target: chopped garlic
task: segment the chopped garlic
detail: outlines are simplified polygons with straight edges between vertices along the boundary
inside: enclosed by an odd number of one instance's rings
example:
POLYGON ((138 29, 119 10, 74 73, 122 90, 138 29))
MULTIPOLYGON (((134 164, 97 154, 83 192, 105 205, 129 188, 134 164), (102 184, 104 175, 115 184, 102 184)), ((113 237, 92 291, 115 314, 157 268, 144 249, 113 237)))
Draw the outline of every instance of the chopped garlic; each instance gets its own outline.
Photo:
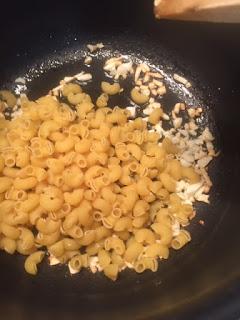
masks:
POLYGON ((143 82, 141 80, 137 80, 136 83, 137 86, 141 86, 143 82))
POLYGON ((135 83, 139 80, 141 73, 144 73, 145 74, 144 77, 143 81, 145 82, 149 81, 149 74, 147 75, 147 72, 151 71, 150 70, 149 66, 146 64, 144 63, 142 63, 138 65, 135 72, 135 76, 134 77, 135 83), (147 76, 147 77, 146 79, 145 76, 147 76))
POLYGON ((195 160, 198 160, 206 156, 207 155, 206 152, 205 152, 201 149, 199 150, 197 150, 194 155, 195 160))
POLYGON ((181 180, 177 182, 176 187, 177 195, 186 203, 192 204, 194 201, 194 196, 199 189, 203 186, 203 182, 201 182, 194 184, 190 184, 183 180, 181 180))
POLYGON ((27 88, 26 84, 18 83, 17 83, 14 89, 15 94, 18 95, 19 95, 23 92, 27 90, 27 88))
POLYGON ((69 271, 71 274, 75 274, 79 273, 79 270, 73 269, 71 265, 70 266, 70 262, 68 262, 68 265, 69 271))
POLYGON ((154 84, 158 87, 162 87, 163 86, 163 82, 155 79, 153 79, 153 84, 154 84))
POLYGON ((202 139, 204 139, 206 141, 213 141, 214 139, 214 138, 208 127, 206 127, 202 133, 201 135, 202 139))
POLYGON ((153 111, 153 110, 161 107, 161 104, 157 102, 155 102, 148 104, 148 105, 143 111, 144 114, 146 115, 150 115, 153 111))
POLYGON ((126 79, 128 75, 128 74, 132 74, 133 72, 133 64, 130 60, 130 62, 120 64, 117 68, 116 70, 116 74, 114 78, 117 79, 119 79, 121 77, 124 79, 126 79))
POLYGON ((152 90, 156 88, 157 86, 152 82, 148 84, 148 88, 152 90))
POLYGON ((90 257, 89 260, 89 266, 92 272, 95 273, 98 271, 102 271, 103 270, 99 264, 99 260, 97 256, 92 256, 94 257, 90 257))
POLYGON ((145 63, 141 63, 140 66, 143 73, 149 72, 150 70, 149 66, 145 63))
POLYGON ((156 72, 149 72, 149 75, 154 78, 157 78, 162 79, 163 77, 164 76, 160 73, 156 72))
POLYGON ((179 221, 175 220, 175 221, 172 225, 172 232, 174 237, 178 235, 180 232, 180 225, 179 221))
POLYGON ((180 162, 182 166, 186 167, 190 167, 192 164, 193 163, 189 162, 186 160, 182 158, 180 158, 180 162))
POLYGON ((64 85, 76 79, 79 81, 84 81, 82 82, 88 81, 92 79, 92 75, 89 73, 81 72, 73 76, 68 76, 64 77, 64 79, 60 81, 60 84, 56 87, 51 90, 51 93, 56 96, 58 95, 60 90, 62 89, 64 85))
POLYGON ((165 113, 164 112, 162 118, 167 121, 171 120, 170 119, 170 117, 165 113))
POLYGON ((140 88, 142 90, 148 89, 148 86, 144 85, 141 85, 140 88))
POLYGON ((205 168, 199 168, 201 174, 207 187, 211 187, 212 185, 212 183, 208 174, 205 168))
POLYGON ((123 59, 123 56, 119 56, 121 57, 114 57, 107 60, 106 59, 105 66, 106 66, 110 64, 115 64, 120 62, 121 63, 123 59))
POLYGON ((19 83, 25 85, 26 84, 26 80, 22 77, 19 77, 15 79, 15 83, 19 83))
POLYGON ((134 78, 136 85, 139 80, 140 75, 142 71, 141 67, 140 66, 139 64, 136 69, 134 78))
POLYGON ((191 151, 192 150, 188 150, 184 152, 181 154, 181 159, 182 159, 188 162, 189 163, 194 163, 195 160, 193 155, 191 151))
POLYGON ((102 68, 112 76, 115 76, 117 71, 116 71, 118 66, 122 64, 123 57, 119 57, 115 58, 111 58, 105 62, 104 68, 102 68))
POLYGON ((143 79, 143 83, 145 83, 149 81, 150 80, 150 76, 148 72, 146 73, 145 74, 143 79))
POLYGON ((103 48, 104 47, 103 43, 96 43, 98 44, 93 45, 95 44, 88 44, 87 47, 90 51, 92 53, 98 50, 99 49, 103 48))
POLYGON ((190 108, 187 110, 189 117, 194 118, 195 116, 195 109, 191 108, 190 108))
POLYGON ((92 75, 89 73, 85 73, 87 74, 80 74, 75 76, 75 78, 79 81, 88 81, 92 79, 92 75))
POLYGON ((195 193, 195 195, 194 196, 197 201, 204 202, 209 204, 209 195, 207 194, 202 193, 204 192, 204 187, 200 189, 195 193))
POLYGON ((148 89, 141 89, 140 91, 143 95, 148 96, 150 95, 150 90, 148 89))
POLYGON ((165 86, 161 86, 157 91, 157 93, 161 96, 165 94, 166 94, 167 91, 165 86))
POLYGON ((129 111, 130 111, 132 117, 135 117, 136 113, 136 106, 133 106, 125 108, 129 111))
POLYGON ((159 134, 160 138, 165 134, 165 131, 162 127, 162 122, 160 121, 156 126, 155 124, 154 128, 158 134, 159 134))
POLYGON ((11 116, 12 116, 12 119, 15 119, 19 117, 23 114, 23 112, 21 108, 17 109, 17 110, 13 112, 11 116))
POLYGON ((188 203, 192 204, 195 200, 207 203, 209 203, 209 195, 205 194, 204 189, 205 191, 205 187, 202 180, 201 182, 194 184, 190 184, 182 180, 178 182, 177 183, 177 193, 179 197, 187 203, 188 203))
POLYGON ((58 260, 55 256, 51 255, 49 257, 49 264, 51 265, 55 265, 60 264, 60 260, 58 260))
POLYGON ((211 151, 214 150, 214 147, 212 142, 211 141, 207 141, 206 144, 206 146, 209 153, 211 151))
POLYGON ((154 90, 151 90, 152 95, 157 96, 158 94, 157 90, 156 89, 152 89, 154 90))
POLYGON ((129 263, 130 262, 125 262, 126 266, 131 269, 133 269, 134 268, 133 264, 129 263))
POLYGON ((185 86, 188 82, 188 80, 181 76, 175 73, 173 76, 173 79, 180 83, 184 84, 185 86))
POLYGON ((184 110, 185 106, 185 104, 183 103, 176 103, 173 109, 173 113, 176 114, 177 114, 181 111, 179 110, 184 110))
POLYGON ((175 117, 177 118, 173 119, 173 124, 174 128, 178 128, 182 125, 182 121, 183 119, 179 117, 175 117))
POLYGON ((128 75, 128 74, 132 74, 134 72, 133 69, 133 65, 132 61, 124 62, 123 61, 124 57, 122 56, 118 57, 116 57, 108 59, 105 63, 104 68, 105 71, 107 72, 117 80, 118 79, 121 77, 125 80, 128 75))
POLYGON ((93 57, 87 56, 84 61, 84 64, 89 65, 91 64, 93 59, 91 58, 93 57))
POLYGON ((201 168, 205 168, 211 161, 213 158, 212 156, 208 156, 204 157, 198 160, 197 162, 197 166, 201 168))
POLYGON ((198 130, 198 127, 194 121, 190 121, 189 124, 189 129, 191 130, 195 130, 193 131, 198 130))

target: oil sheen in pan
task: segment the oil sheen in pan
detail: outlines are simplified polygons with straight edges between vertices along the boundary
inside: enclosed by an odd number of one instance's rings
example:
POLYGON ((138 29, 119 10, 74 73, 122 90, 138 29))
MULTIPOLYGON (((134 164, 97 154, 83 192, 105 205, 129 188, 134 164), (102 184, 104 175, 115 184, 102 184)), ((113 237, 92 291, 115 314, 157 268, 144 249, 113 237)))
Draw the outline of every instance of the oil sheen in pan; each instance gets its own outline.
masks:
MULTIPOLYGON (((80 48, 65 51, 45 57, 37 61, 27 68, 22 73, 15 76, 15 80, 19 76, 25 78, 27 87, 25 91, 30 99, 36 99, 41 96, 47 94, 49 90, 57 86, 62 79, 67 76, 71 76, 84 71, 92 74, 92 80, 82 86, 84 91, 90 95, 94 102, 99 95, 101 91, 100 85, 101 81, 110 81, 109 77, 104 72, 103 67, 106 60, 111 57, 123 55, 128 59, 136 63, 146 62, 154 71, 160 71, 164 76, 164 81, 167 87, 167 94, 158 100, 162 105, 165 112, 169 113, 176 102, 184 102, 190 106, 199 106, 203 107, 203 115, 200 117, 198 125, 202 127, 208 126, 211 130, 213 135, 217 137, 217 132, 211 110, 202 98, 205 93, 201 92, 201 88, 196 88, 194 83, 186 71, 176 67, 168 58, 166 52, 158 57, 153 57, 142 54, 136 53, 128 49, 124 53, 124 49, 120 51, 115 50, 113 46, 107 44, 104 48, 91 55, 86 49, 86 44, 80 48), (173 73, 181 74, 193 83, 193 88, 187 89, 182 85, 175 82, 173 79, 173 73), (90 66, 84 65, 84 60, 87 55, 92 56, 93 60, 90 66)), ((170 258, 162 263, 158 272, 164 271, 171 265, 190 255, 197 253, 196 247, 203 247, 207 242, 207 238, 212 233, 219 222, 220 218, 216 213, 220 208, 219 195, 222 189, 222 185, 218 178, 217 172, 221 162, 221 157, 215 159, 210 167, 210 175, 213 182, 213 186, 210 193, 210 205, 199 203, 195 203, 197 214, 190 224, 187 228, 192 234, 192 240, 189 245, 185 247, 177 253, 172 252, 170 258), (197 222, 202 219, 205 221, 204 227, 197 222)), ((120 80, 120 85, 125 89, 121 95, 111 97, 109 106, 113 107, 117 105, 121 107, 131 106, 130 95, 130 91, 134 85, 132 76, 124 80, 120 80)), ((19 88, 14 81, 7 85, 16 92, 19 88)), ((142 108, 137 107, 137 116, 143 116, 142 108)))

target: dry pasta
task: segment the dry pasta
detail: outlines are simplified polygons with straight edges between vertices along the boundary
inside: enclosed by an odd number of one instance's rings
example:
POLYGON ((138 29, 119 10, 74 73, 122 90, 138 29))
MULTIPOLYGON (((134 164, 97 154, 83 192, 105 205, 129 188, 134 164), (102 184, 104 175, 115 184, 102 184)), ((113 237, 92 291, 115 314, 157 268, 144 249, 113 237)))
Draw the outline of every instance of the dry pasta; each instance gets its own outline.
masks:
MULTIPOLYGON (((71 82, 59 86, 61 95, 47 95, 33 102, 22 96, 19 100, 10 92, 5 90, 0 91, 0 102, 14 108, 18 100, 22 113, 10 121, 0 117, 0 248, 10 254, 19 253, 27 256, 24 265, 25 271, 34 276, 37 272, 37 266, 43 259, 45 252, 49 254, 50 264, 67 263, 71 273, 78 273, 84 268, 90 268, 91 272, 101 271, 114 282, 122 270, 128 267, 140 274, 146 270, 157 271, 159 259, 168 259, 172 249, 179 250, 191 240, 191 234, 184 228, 195 215, 193 204, 197 198, 186 199, 182 186, 198 190, 204 190, 207 172, 204 179, 201 169, 188 159, 182 157, 180 134, 174 138, 170 131, 156 130, 167 117, 159 103, 151 103, 150 89, 143 80, 144 85, 132 89, 130 93, 132 101, 139 105, 150 103, 146 108, 148 119, 138 117, 134 119, 130 111, 117 106, 113 108, 109 107, 113 95, 121 94, 122 90, 118 81, 112 84, 103 81, 100 86, 102 91, 97 97, 95 106, 90 96, 84 92, 82 86, 71 82), (63 104, 61 96, 65 99, 63 104)), ((153 90, 157 86, 163 86, 156 78, 153 90)), ((175 113, 173 121, 176 130, 177 119, 175 113)), ((119 71, 122 64, 119 59, 119 71)))

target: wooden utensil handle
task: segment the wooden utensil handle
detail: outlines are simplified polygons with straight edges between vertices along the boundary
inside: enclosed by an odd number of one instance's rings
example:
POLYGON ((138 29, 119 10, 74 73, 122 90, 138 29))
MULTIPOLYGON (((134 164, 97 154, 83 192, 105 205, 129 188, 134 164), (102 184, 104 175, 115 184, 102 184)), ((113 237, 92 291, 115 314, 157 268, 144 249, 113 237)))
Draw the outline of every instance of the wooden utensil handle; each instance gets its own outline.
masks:
POLYGON ((217 22, 240 22, 240 0, 154 0, 154 8, 155 16, 160 19, 169 19, 206 21, 217 22))

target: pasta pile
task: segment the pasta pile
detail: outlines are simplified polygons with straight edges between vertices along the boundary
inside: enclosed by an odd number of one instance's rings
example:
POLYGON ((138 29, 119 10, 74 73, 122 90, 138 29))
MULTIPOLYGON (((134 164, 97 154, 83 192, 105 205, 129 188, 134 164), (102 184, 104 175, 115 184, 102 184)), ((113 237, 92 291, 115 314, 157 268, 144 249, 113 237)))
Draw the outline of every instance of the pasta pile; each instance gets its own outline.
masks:
MULTIPOLYGON (((27 256, 24 269, 31 274, 36 274, 38 265, 47 252, 49 259, 68 264, 72 273, 78 272, 83 268, 88 268, 92 261, 96 262, 97 270, 102 272, 112 280, 116 280, 119 272, 127 267, 132 268, 139 273, 145 270, 157 271, 159 259, 168 259, 170 248, 178 250, 191 240, 190 233, 183 228, 195 216, 192 205, 184 203, 176 193, 176 182, 182 179, 191 184, 200 182, 200 176, 193 167, 184 167, 177 158, 178 148, 169 138, 160 139, 159 133, 147 130, 147 121, 141 118, 129 121, 130 113, 127 109, 107 107, 109 96, 121 92, 119 84, 110 85, 104 81, 101 86, 103 92, 94 105, 89 95, 83 92, 81 86, 75 83, 70 83, 63 86, 62 93, 68 104, 52 95, 44 96, 35 101, 29 101, 27 97, 22 97, 20 102, 22 114, 11 121, 0 118, 0 248, 11 254, 17 252, 27 256), (182 227, 177 232, 173 230, 176 223, 182 227)), ((148 120, 151 124, 157 124, 163 115, 163 110, 159 107, 153 111, 148 120)), ((132 89, 132 99, 139 104, 148 102, 148 98, 132 89)))

